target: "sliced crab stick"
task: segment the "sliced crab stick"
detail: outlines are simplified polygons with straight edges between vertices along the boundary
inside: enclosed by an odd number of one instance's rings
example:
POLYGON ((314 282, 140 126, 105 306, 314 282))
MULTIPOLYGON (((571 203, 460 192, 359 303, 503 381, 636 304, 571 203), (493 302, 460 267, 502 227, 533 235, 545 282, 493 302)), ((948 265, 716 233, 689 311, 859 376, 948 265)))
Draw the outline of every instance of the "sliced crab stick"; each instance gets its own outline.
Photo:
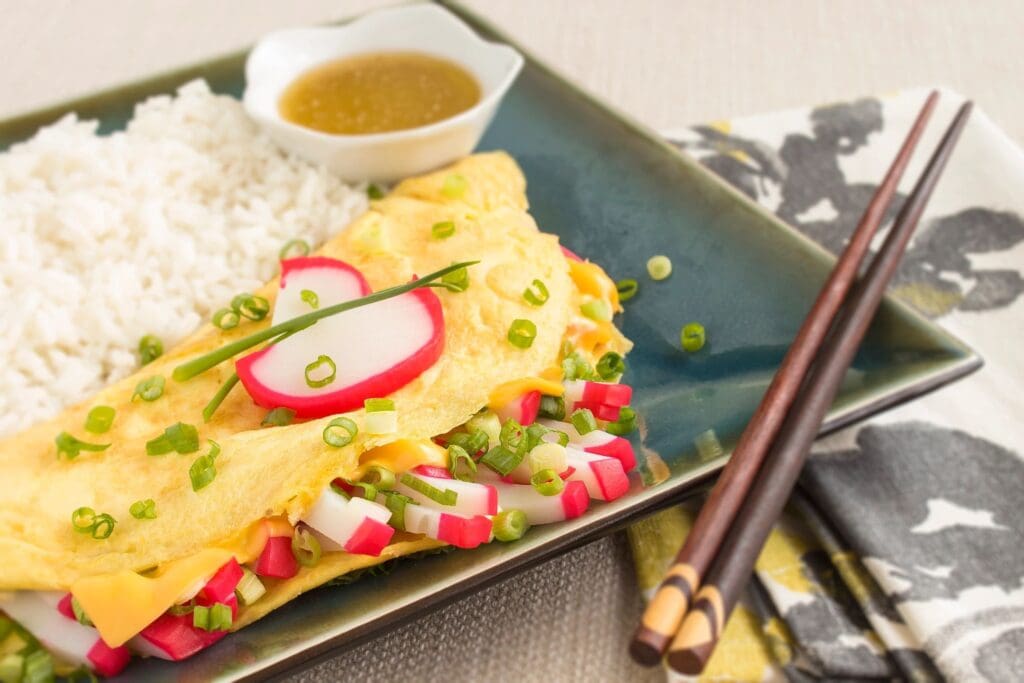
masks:
POLYGON ((565 392, 564 397, 567 404, 571 403, 591 405, 605 405, 615 407, 620 407, 628 405, 632 396, 632 390, 629 385, 612 383, 578 380, 563 381, 565 392))
MULTIPOLYGON (((570 443, 591 454, 612 457, 620 461, 625 472, 631 471, 636 465, 635 453, 629 440, 601 430, 594 430, 584 435, 580 435, 573 425, 569 423, 550 420, 540 420, 541 424, 551 430, 562 432, 568 435, 570 443)), ((546 441, 557 442, 557 435, 549 433, 541 437, 546 441)))
POLYGON ((455 504, 450 506, 441 504, 422 493, 403 483, 398 484, 396 490, 412 499, 423 506, 435 508, 447 512, 453 512, 465 515, 495 515, 498 510, 498 498, 496 490, 488 484, 469 482, 448 478, 426 476, 417 472, 408 472, 412 476, 437 489, 454 491, 457 495, 455 504))
POLYGON ((490 540, 493 524, 489 517, 481 515, 467 515, 451 512, 446 512, 423 505, 409 504, 404 507, 404 522, 406 532, 422 534, 433 539, 448 543, 459 548, 474 548, 490 540))
POLYGON ((84 664, 104 676, 112 676, 124 669, 131 657, 129 649, 124 646, 111 648, 100 638, 99 633, 95 628, 81 624, 75 619, 73 612, 69 618, 60 605, 63 599, 67 604, 66 609, 70 610, 70 595, 57 592, 29 591, 18 591, 0 594, 0 608, 24 627, 60 659, 73 664, 84 664))
POLYGON ((585 485, 590 498, 605 501, 615 500, 625 494, 629 487, 629 480, 621 464, 616 458, 591 454, 571 446, 566 449, 566 461, 573 471, 568 478, 569 481, 580 481, 585 485))
POLYGON ((291 578, 298 573, 298 564, 291 549, 292 541, 291 536, 271 536, 267 541, 253 569, 258 576, 283 579, 291 578))
POLYGON ((310 510, 303 516, 303 521, 320 535, 332 542, 324 549, 333 550, 344 550, 351 553, 378 556, 390 541, 395 530, 387 524, 392 514, 386 506, 358 497, 346 498, 327 487, 310 510))
POLYGON ((546 524, 576 518, 585 512, 589 504, 589 496, 584 482, 571 480, 566 482, 565 487, 562 492, 554 496, 544 496, 529 485, 498 483, 494 485, 498 492, 500 506, 504 509, 518 509, 523 511, 531 525, 546 524))
POLYGON ((526 425, 532 424, 536 420, 541 401, 541 393, 537 391, 532 391, 519 396, 502 406, 496 408, 495 412, 502 423, 510 419, 516 420, 519 424, 526 425))

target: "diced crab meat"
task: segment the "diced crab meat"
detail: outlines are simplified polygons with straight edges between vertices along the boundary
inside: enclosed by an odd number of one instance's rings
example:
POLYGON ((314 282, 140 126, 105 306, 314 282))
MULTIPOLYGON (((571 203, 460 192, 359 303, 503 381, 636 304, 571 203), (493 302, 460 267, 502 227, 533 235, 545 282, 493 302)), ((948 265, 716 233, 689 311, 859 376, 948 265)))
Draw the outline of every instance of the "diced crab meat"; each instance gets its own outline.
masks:
POLYGON ((497 513, 498 505, 498 498, 497 493, 493 487, 487 484, 463 481, 450 478, 445 478, 422 475, 418 472, 408 472, 410 476, 414 477, 437 489, 444 490, 448 489, 456 492, 456 501, 454 506, 443 505, 403 483, 398 483, 397 490, 423 506, 436 508, 446 512, 451 512, 467 515, 493 515, 497 513))
POLYGON ((508 403, 495 409, 497 415, 502 423, 512 418, 522 425, 532 424, 537 418, 541 400, 541 393, 537 391, 531 391, 517 397, 508 403))
POLYGON ((447 512, 427 506, 410 503, 404 507, 404 520, 405 530, 410 533, 422 534, 429 538, 441 541, 460 548, 471 549, 490 541, 493 525, 491 518, 483 515, 466 515, 453 512, 447 512))
POLYGON ((351 553, 378 556, 391 540, 395 530, 387 524, 393 514, 387 507, 376 502, 357 497, 347 499, 328 486, 310 510, 303 517, 302 521, 332 543, 324 549, 333 550, 340 549, 351 553))
POLYGON ((535 525, 564 521, 578 517, 585 512, 589 504, 589 496, 585 485, 579 481, 570 480, 565 483, 563 491, 554 496, 545 496, 529 485, 501 483, 494 484, 499 496, 499 503, 502 509, 519 509, 525 514, 529 523, 535 525))
POLYGON ((569 481, 580 481, 585 485, 590 498, 605 501, 615 500, 625 494, 629 487, 629 481, 620 461, 611 457, 595 455, 571 446, 566 449, 566 459, 573 472, 569 477, 569 481))
MULTIPOLYGON (((622 437, 613 435, 602 430, 594 430, 584 435, 580 435, 571 423, 548 420, 540 420, 541 424, 549 429, 562 432, 568 435, 570 443, 579 447, 589 453, 596 455, 602 455, 615 458, 622 464, 624 471, 629 472, 636 466, 635 454, 632 445, 629 440, 622 437)), ((557 435, 549 433, 541 437, 547 441, 557 441, 557 435)))

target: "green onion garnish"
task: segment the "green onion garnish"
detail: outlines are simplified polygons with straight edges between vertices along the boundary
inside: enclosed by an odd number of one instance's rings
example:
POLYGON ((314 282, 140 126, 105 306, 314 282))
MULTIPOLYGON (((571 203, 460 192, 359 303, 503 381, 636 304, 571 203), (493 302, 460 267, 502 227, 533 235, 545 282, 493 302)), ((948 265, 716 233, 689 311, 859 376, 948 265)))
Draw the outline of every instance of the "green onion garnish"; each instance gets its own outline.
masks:
POLYGON ((378 200, 384 198, 384 193, 382 189, 374 183, 370 183, 367 187, 366 193, 369 199, 374 200, 378 200))
POLYGON ((192 425, 179 422, 166 428, 163 434, 147 442, 146 447, 147 454, 152 456, 161 455, 175 451, 181 454, 193 453, 199 449, 198 430, 192 425))
POLYGON ((205 455, 201 456, 194 461, 190 467, 189 474, 194 493, 208 485, 215 479, 217 472, 215 465, 215 461, 221 450, 219 444, 211 439, 207 439, 210 446, 210 451, 205 455))
POLYGON ((532 321, 524 319, 515 319, 508 330, 507 339, 514 346, 521 349, 526 349, 531 346, 537 334, 537 330, 536 326, 532 321))
POLYGON ((476 463, 466 450, 459 445, 449 444, 448 448, 449 466, 449 471, 454 478, 461 481, 471 482, 475 481, 477 469, 476 463))
POLYGON ((503 542, 509 542, 517 540, 522 537, 529 528, 527 517, 523 511, 516 509, 510 509, 502 511, 493 518, 493 534, 496 539, 503 542))
POLYGON ((459 174, 449 174, 444 181, 441 190, 442 195, 450 199, 457 199, 463 196, 468 187, 468 183, 465 177, 459 174))
POLYGON ((616 286, 620 302, 624 302, 630 300, 637 294, 639 286, 637 280, 633 279, 624 279, 617 282, 616 286))
POLYGON ((240 580, 235 589, 235 593, 240 604, 243 605, 251 605, 266 593, 266 588, 255 574, 247 568, 243 566, 243 576, 240 580))
POLYGON ((538 423, 533 423, 527 427, 525 431, 526 439, 526 446, 527 452, 543 442, 543 436, 551 431, 546 427, 538 423))
POLYGON ((285 426, 291 424, 295 415, 295 411, 286 407, 277 407, 268 412, 261 422, 261 426, 265 427, 270 426, 285 426))
POLYGON ((21 674, 20 683, 47 683, 54 680, 54 666, 53 659, 49 652, 41 648, 39 648, 23 654, 23 669, 21 674))
POLYGON ((615 352, 606 352, 599 360, 596 366, 596 371, 602 380, 612 380, 623 374, 626 369, 625 361, 621 355, 615 352))
POLYGON ((576 430, 581 436, 597 429, 597 424, 593 414, 588 408, 582 408, 573 412, 570 418, 570 422, 576 430))
POLYGON ((521 450, 527 446, 526 437, 526 433, 521 424, 514 419, 510 418, 502 425, 499 436, 500 445, 510 450, 515 451, 521 450))
POLYGON ((86 626, 92 626, 93 624, 82 608, 78 600, 72 595, 71 602, 71 608, 76 620, 79 623, 86 626))
POLYGON ((318 296, 314 291, 306 289, 300 290, 300 296, 301 300, 309 305, 313 310, 318 309, 319 305, 319 300, 318 296))
POLYGON ((389 491, 384 493, 385 497, 385 506, 393 513, 388 523, 398 530, 405 531, 404 518, 405 507, 410 504, 417 504, 413 499, 400 493, 389 491))
POLYGON ((149 402, 155 401, 163 395, 165 386, 165 378, 161 375, 157 375, 138 382, 132 395, 130 400, 134 400, 137 396, 143 400, 149 402))
POLYGON ((706 339, 705 329, 700 323, 692 322, 685 325, 682 329, 680 339, 682 348, 688 352, 695 352, 704 347, 706 339))
POLYGON ((212 419, 213 415, 227 396, 239 381, 239 376, 233 372, 218 389, 218 390, 204 408, 202 412, 204 423, 208 423, 212 419))
POLYGON ((462 292, 468 289, 470 283, 468 269, 463 267, 446 274, 441 279, 441 286, 450 291, 455 292, 462 292))
POLYGON ((375 485, 377 489, 384 490, 393 490, 397 482, 396 474, 391 470, 382 466, 374 465, 368 468, 361 481, 375 485))
POLYGON ((141 365, 146 365, 162 355, 164 351, 163 343, 159 338, 151 334, 147 334, 141 338, 138 344, 138 350, 140 357, 141 365))
POLYGON ((241 316, 254 321, 259 321, 264 319, 269 312, 270 308, 268 300, 263 297, 258 296, 248 293, 242 293, 234 297, 231 303, 230 308, 241 316))
POLYGON ((549 292, 544 282, 539 279, 534 279, 531 286, 524 290, 523 297, 527 302, 534 306, 542 306, 549 298, 549 292))
POLYGON ((705 462, 720 457, 724 454, 724 450, 716 434, 712 428, 696 436, 694 440, 700 459, 705 462))
POLYGON ((116 412, 114 408, 109 406, 95 406, 88 413, 85 423, 85 429, 90 432, 96 434, 106 433, 110 428, 115 418, 116 412))
POLYGON ((624 436, 633 432, 636 427, 636 412, 629 406, 625 406, 620 409, 619 420, 615 422, 608 423, 603 430, 617 436, 624 436))
POLYGON ((157 516, 154 499, 146 499, 134 502, 130 507, 129 511, 132 517, 140 520, 149 519, 155 519, 157 516))
POLYGON ((55 439, 58 459, 63 456, 69 460, 73 460, 79 455, 81 451, 98 452, 102 451, 108 448, 111 444, 96 444, 83 441, 78 439, 67 432, 61 432, 55 439))
POLYGON ((303 527, 298 527, 295 531, 292 537, 291 548, 293 555, 300 565, 307 567, 312 567, 319 563, 322 553, 321 544, 314 534, 308 529, 303 527))
POLYGON ((332 383, 336 377, 336 365, 332 359, 326 355, 319 355, 316 360, 309 364, 305 368, 305 379, 307 386, 314 388, 318 388, 326 386, 332 383), (329 373, 317 379, 315 379, 310 375, 323 367, 329 368, 329 373))
POLYGON ((72 512, 71 520, 74 530, 80 533, 89 534, 95 539, 102 540, 110 536, 117 522, 113 517, 106 513, 96 513, 91 507, 81 507, 72 512))
POLYGON ((339 417, 331 420, 323 431, 323 439, 325 443, 333 447, 342 447, 348 445, 358 433, 358 428, 355 422, 346 417, 339 417))
POLYGON ((565 402, 563 397, 542 395, 538 415, 541 417, 560 421, 564 419, 565 415, 565 402))
POLYGON ((195 605, 192 612, 193 618, 193 627, 207 631, 226 631, 230 629, 233 623, 232 610, 229 605, 222 603, 216 603, 208 607, 200 605, 195 605))
POLYGON ((419 478, 408 473, 403 473, 399 481, 404 485, 412 489, 438 503, 447 506, 454 506, 457 501, 457 492, 450 489, 440 489, 426 482, 419 478))
MULTIPOLYGON (((0 681, 8 682, 20 683, 22 680, 24 661, 24 656, 17 653, 10 653, 0 657, 0 681)), ((7 633, 0 633, 6 640, 7 633)), ((10 624, 9 619, 5 623, 10 624)), ((3 642, 1 638, 0 642, 3 642)))
POLYGON ((597 381, 599 377, 590 364, 582 355, 575 351, 573 351, 563 359, 561 364, 565 380, 570 380, 579 379, 593 381, 597 381))
POLYGON ((361 497, 367 500, 375 501, 378 493, 377 487, 372 483, 364 481, 353 481, 345 479, 346 483, 351 487, 360 489, 361 493, 361 497))
POLYGON ((570 440, 569 435, 565 432, 558 430, 550 430, 548 432, 556 435, 558 445, 564 447, 568 445, 570 440))
POLYGON ((294 333, 307 328, 319 320, 349 310, 398 296, 414 289, 427 286, 451 272, 478 263, 478 260, 454 264, 429 274, 419 279, 379 291, 365 297, 340 303, 310 312, 264 329, 225 345, 218 349, 188 361, 176 367, 172 377, 177 381, 185 381, 256 345, 289 333, 294 333))
POLYGON ((453 221, 443 221, 434 224, 431 229, 432 238, 440 240, 449 238, 455 234, 455 225, 453 221))
POLYGON ((391 399, 372 398, 364 400, 364 407, 366 412, 381 412, 394 411, 395 409, 394 401, 391 399))
POLYGON ((298 238, 287 241, 279 251, 279 259, 283 260, 297 256, 305 256, 309 254, 311 249, 309 244, 304 240, 298 238))
POLYGON ((507 475, 519 466, 525 456, 525 450, 521 451, 513 451, 503 446, 499 445, 492 448, 478 461, 501 475, 507 475))
POLYGON ((225 308, 217 310, 212 319, 212 324, 216 327, 222 330, 228 330, 237 326, 240 321, 240 315, 235 311, 225 308))
POLYGON ((589 319, 601 322, 606 322, 612 320, 612 311, 610 306, 604 299, 594 299, 581 305, 580 309, 582 314, 589 319))
POLYGON ((537 492, 545 496, 552 496, 560 494, 564 488, 565 484, 557 472, 551 469, 545 469, 536 473, 531 476, 530 483, 537 492))
POLYGON ((472 429, 470 433, 461 432, 453 434, 448 441, 449 445, 455 445, 461 448, 470 454, 475 454, 487 449, 489 445, 490 438, 486 432, 480 429, 472 429))
POLYGON ((647 265, 647 270, 650 277, 654 280, 658 281, 663 280, 670 276, 672 271, 672 264, 669 258, 663 255, 655 255, 648 260, 647 265))

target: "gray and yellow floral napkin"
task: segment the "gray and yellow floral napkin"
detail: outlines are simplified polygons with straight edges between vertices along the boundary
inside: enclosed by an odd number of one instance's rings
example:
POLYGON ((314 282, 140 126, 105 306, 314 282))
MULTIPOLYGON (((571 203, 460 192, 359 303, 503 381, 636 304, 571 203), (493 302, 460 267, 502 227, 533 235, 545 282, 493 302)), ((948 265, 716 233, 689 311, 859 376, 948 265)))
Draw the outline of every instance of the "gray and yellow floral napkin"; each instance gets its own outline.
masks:
MULTIPOLYGON (((892 292, 972 345, 987 361, 983 370, 945 389, 820 441, 783 518, 763 551, 743 604, 738 608, 705 675, 705 680, 900 680, 1007 681, 1024 679, 1024 374, 1024 152, 977 108, 901 267, 892 292)), ((827 249, 841 249, 928 93, 918 91, 734 120, 667 133, 669 140, 827 249)), ((670 509, 631 528, 629 534, 641 586, 650 594, 696 513, 691 506, 670 509)), ((943 90, 941 103, 907 177, 914 179, 963 97, 943 90)))

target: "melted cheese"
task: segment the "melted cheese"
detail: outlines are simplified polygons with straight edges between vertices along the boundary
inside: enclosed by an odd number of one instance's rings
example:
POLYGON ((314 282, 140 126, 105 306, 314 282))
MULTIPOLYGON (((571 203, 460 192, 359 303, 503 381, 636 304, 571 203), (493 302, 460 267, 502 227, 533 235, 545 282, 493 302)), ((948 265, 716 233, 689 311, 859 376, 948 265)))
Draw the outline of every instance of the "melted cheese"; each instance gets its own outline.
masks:
POLYGON ((493 410, 497 410, 524 395, 533 391, 538 391, 544 395, 561 396, 564 392, 564 386, 559 382, 553 381, 539 377, 529 377, 504 383, 495 388, 490 394, 487 406, 493 410))
POLYGON ((113 574, 81 578, 72 585, 71 591, 108 645, 114 647, 122 645, 169 609, 181 594, 194 585, 198 578, 211 576, 232 557, 232 553, 224 549, 205 549, 193 556, 170 562, 160 568, 154 576, 148 577, 126 570, 113 574))
POLYGON ((568 259, 570 277, 581 294, 587 295, 607 301, 615 312, 619 312, 623 310, 620 304, 616 286, 599 265, 592 263, 568 259))
POLYGON ((370 466, 380 466, 399 474, 406 472, 420 465, 427 465, 448 468, 447 450, 431 441, 399 439, 390 443, 369 450, 360 455, 360 463, 354 474, 355 479, 361 478, 370 466))

